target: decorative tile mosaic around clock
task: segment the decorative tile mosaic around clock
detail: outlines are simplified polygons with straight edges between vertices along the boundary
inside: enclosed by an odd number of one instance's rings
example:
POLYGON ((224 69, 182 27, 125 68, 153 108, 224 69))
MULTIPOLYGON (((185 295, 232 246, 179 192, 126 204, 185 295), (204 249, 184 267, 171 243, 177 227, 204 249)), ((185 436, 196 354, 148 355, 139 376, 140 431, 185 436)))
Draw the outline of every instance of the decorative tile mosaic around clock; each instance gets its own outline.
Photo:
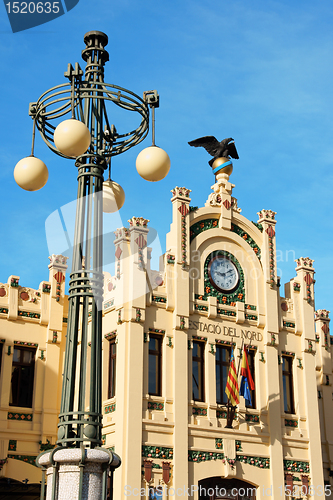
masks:
POLYGON ((206 300, 208 296, 216 296, 219 303, 224 304, 233 305, 237 302, 245 302, 245 295, 244 274, 242 268, 239 263, 237 259, 228 251, 221 250, 219 251, 214 251, 206 258, 204 266, 204 289, 203 300, 206 300), (211 260, 218 256, 225 257, 229 259, 234 263, 237 268, 239 275, 239 281, 238 285, 236 289, 230 293, 224 293, 220 292, 213 287, 210 281, 208 271, 208 267, 211 260))

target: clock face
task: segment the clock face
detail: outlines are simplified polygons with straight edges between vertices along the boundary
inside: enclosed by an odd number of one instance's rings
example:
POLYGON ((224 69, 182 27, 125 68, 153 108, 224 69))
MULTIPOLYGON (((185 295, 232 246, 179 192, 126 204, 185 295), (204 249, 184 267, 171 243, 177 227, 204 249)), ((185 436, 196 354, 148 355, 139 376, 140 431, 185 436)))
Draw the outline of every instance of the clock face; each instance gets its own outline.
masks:
POLYGON ((211 282, 214 287, 218 290, 222 292, 229 293, 235 290, 239 282, 239 274, 237 268, 233 262, 227 258, 222 256, 217 256, 211 260, 208 267, 208 275, 211 282))

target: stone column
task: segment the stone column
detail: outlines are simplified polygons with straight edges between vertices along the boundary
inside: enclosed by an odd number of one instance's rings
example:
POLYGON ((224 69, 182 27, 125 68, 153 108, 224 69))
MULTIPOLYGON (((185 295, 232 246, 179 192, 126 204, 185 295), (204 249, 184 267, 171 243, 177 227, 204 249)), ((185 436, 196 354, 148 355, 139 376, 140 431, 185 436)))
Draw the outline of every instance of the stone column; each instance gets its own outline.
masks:
POLYGON ((106 497, 106 485, 107 475, 106 471, 110 463, 116 467, 120 462, 119 457, 101 449, 58 448, 50 452, 45 452, 37 457, 37 464, 45 470, 46 468, 47 484, 47 489, 46 500, 100 500, 106 497))

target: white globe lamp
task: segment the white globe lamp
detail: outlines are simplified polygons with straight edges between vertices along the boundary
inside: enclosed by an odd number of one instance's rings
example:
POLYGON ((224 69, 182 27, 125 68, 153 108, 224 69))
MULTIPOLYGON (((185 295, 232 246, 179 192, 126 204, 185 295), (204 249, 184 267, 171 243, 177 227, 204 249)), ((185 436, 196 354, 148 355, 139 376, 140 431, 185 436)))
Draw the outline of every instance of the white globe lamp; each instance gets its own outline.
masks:
POLYGON ((33 156, 29 156, 22 159, 16 164, 14 171, 14 177, 17 184, 23 189, 29 191, 36 191, 42 188, 46 183, 48 179, 48 170, 45 164, 39 159, 33 156))
POLYGON ((154 182, 159 181, 165 178, 168 173, 170 169, 170 159, 167 153, 162 149, 154 145, 147 148, 140 152, 136 160, 136 168, 138 172, 141 177, 148 181, 154 182))
POLYGON ((122 187, 117 183, 108 179, 107 181, 103 182, 103 213, 112 213, 117 211, 123 206, 125 199, 125 193, 122 187))
POLYGON ((54 132, 54 143, 59 151, 66 156, 74 158, 85 153, 91 144, 91 136, 88 127, 81 121, 74 119, 69 119, 60 123, 56 128, 54 132))

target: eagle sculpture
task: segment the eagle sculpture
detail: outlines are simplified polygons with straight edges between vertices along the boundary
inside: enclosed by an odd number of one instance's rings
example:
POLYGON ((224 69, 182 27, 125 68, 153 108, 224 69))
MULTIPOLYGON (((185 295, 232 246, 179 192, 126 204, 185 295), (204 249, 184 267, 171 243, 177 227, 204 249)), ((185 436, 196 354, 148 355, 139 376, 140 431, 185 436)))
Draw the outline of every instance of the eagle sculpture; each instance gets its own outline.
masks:
POLYGON ((207 136, 188 142, 189 145, 195 147, 204 147, 209 154, 213 156, 213 159, 209 161, 211 167, 213 163, 217 158, 224 157, 226 158, 231 157, 237 159, 239 158, 233 138, 226 138, 220 142, 213 136, 207 136))

